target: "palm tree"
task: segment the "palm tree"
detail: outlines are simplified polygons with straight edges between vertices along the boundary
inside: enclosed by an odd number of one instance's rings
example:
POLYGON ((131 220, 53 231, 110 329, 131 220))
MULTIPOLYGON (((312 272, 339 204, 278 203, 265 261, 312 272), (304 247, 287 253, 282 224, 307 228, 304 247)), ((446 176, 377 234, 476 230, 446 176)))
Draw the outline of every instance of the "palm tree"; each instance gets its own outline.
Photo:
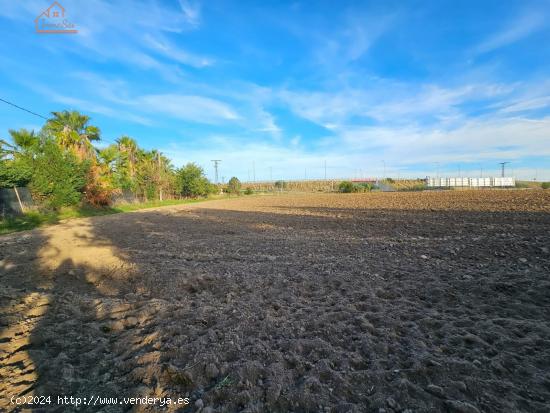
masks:
POLYGON ((65 111, 59 112, 52 112, 53 118, 49 119, 45 125, 45 129, 56 137, 58 144, 61 146, 74 151, 82 158, 88 158, 93 156, 93 148, 90 142, 100 140, 100 129, 94 125, 89 125, 90 117, 86 115, 82 115, 77 111, 65 111))
POLYGON ((111 172, 112 170, 113 164, 117 159, 119 156, 119 151, 117 146, 115 145, 110 145, 98 151, 98 153, 99 157, 108 168, 111 172))
POLYGON ((35 134, 34 130, 29 131, 29 130, 23 128, 19 130, 10 129, 9 132, 14 143, 20 150, 21 153, 25 153, 29 151, 39 143, 39 138, 35 134))
POLYGON ((135 140, 128 136, 122 136, 115 142, 117 142, 120 153, 125 155, 126 165, 129 175, 130 179, 134 178, 136 170, 136 166, 138 159, 138 152, 139 148, 135 140))
POLYGON ((17 148, 9 143, 2 139, 0 139, 0 161, 1 161, 9 156, 14 156, 16 152, 17 148))

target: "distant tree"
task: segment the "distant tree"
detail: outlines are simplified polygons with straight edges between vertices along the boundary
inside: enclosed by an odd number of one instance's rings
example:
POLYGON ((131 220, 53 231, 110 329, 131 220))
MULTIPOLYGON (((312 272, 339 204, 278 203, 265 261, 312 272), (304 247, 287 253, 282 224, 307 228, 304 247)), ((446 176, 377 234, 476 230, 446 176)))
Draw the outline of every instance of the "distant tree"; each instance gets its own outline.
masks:
POLYGON ((353 183, 349 181, 341 181, 339 185, 339 192, 345 193, 349 193, 356 192, 353 183))
POLYGON ((135 140, 128 136, 123 136, 117 140, 118 152, 119 150, 118 157, 116 162, 117 180, 121 188, 125 190, 136 190, 136 173, 139 160, 140 150, 135 140))
POLYGON ((44 201, 46 205, 56 209, 62 206, 73 205, 77 204, 81 201, 90 167, 90 161, 80 161, 75 154, 60 147, 54 142, 50 140, 45 142, 42 146, 40 153, 37 154, 34 160, 32 178, 29 186, 34 195, 38 198, 44 201))
POLYGON ((279 180, 274 183, 275 188, 279 189, 280 190, 285 189, 287 185, 285 181, 279 180))
POLYGON ((232 177, 229 181, 227 187, 227 189, 228 193, 233 194, 240 194, 241 187, 241 183, 237 177, 232 177))
POLYGON ((83 201, 96 206, 108 205, 114 193, 129 190, 148 199, 168 198, 175 193, 185 192, 188 196, 201 196, 217 191, 218 187, 208 181, 201 169, 196 177, 192 167, 183 168, 178 176, 169 159, 158 151, 141 149, 132 137, 122 136, 112 145, 99 149, 94 147, 94 143, 100 139, 100 129, 90 123, 89 117, 76 111, 52 112, 52 116, 38 134, 25 129, 9 131, 11 138, 10 142, 0 139, 0 187, 8 187, 28 185, 36 199, 43 206, 55 208, 66 205, 73 205, 83 201))
POLYGON ((194 163, 189 163, 177 171, 177 183, 180 194, 186 197, 192 197, 205 196, 217 190, 216 186, 211 184, 206 177, 202 168, 194 163))
POLYGON ((115 167, 116 169, 115 163, 119 156, 118 146, 114 145, 110 145, 98 151, 98 155, 103 164, 108 168, 110 172, 114 172, 115 167))
POLYGON ((44 127, 44 131, 52 135, 60 146, 72 150, 80 158, 94 158, 94 154, 92 142, 100 140, 100 129, 94 125, 89 125, 90 117, 86 115, 81 114, 77 111, 63 111, 61 112, 52 112, 53 117, 47 121, 44 127))
POLYGON ((366 183, 362 183, 361 185, 364 189, 365 192, 369 192, 373 190, 374 189, 374 185, 372 183, 364 182, 366 183))
POLYGON ((20 154, 26 154, 32 151, 39 143, 39 138, 35 134, 34 130, 30 131, 23 128, 19 130, 10 129, 9 133, 20 154))
POLYGON ((19 130, 9 130, 13 143, 13 145, 5 141, 0 141, 0 187, 24 186, 28 184, 32 177, 33 154, 37 151, 40 140, 33 131, 29 131, 24 128, 19 130))

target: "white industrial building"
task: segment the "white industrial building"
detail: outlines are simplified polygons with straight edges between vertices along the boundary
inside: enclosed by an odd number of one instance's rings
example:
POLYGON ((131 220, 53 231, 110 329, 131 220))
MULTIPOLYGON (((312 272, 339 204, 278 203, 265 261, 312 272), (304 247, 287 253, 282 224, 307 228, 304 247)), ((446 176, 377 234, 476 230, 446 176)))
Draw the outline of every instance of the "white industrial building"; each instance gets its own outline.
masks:
POLYGON ((515 187, 515 178, 511 177, 493 177, 479 178, 457 177, 429 177, 425 179, 428 187, 436 188, 441 187, 464 187, 471 188, 494 187, 515 187))

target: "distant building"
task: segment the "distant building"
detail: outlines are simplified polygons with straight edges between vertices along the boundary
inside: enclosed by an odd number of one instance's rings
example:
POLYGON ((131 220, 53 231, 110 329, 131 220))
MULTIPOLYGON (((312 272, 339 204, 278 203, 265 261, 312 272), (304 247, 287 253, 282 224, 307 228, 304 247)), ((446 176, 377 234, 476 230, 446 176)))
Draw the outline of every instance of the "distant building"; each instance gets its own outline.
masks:
POLYGON ((492 187, 515 187, 515 178, 511 177, 494 177, 478 178, 456 177, 448 177, 450 178, 439 177, 435 178, 431 177, 426 177, 426 186, 435 188, 454 187, 467 187, 471 188, 492 187))

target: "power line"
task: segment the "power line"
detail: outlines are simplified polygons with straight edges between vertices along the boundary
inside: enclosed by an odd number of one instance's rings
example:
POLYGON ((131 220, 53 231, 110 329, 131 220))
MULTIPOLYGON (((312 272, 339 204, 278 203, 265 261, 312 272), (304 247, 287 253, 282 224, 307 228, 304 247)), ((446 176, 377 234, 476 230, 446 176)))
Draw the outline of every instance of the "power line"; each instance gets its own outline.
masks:
MULTIPOLYGON (((70 127, 55 119, 49 118, 25 108, 18 105, 12 102, 6 100, 0 97, 0 101, 5 103, 18 109, 26 112, 35 116, 39 117, 44 120, 53 122, 65 127, 67 127, 72 130, 70 127)), ((101 140, 105 141, 105 142, 113 144, 114 142, 102 138, 101 140)))
POLYGON ((44 117, 44 116, 27 109, 8 101, 1 98, 0 97, 0 101, 19 109, 46 120, 50 120, 48 118, 44 117))

